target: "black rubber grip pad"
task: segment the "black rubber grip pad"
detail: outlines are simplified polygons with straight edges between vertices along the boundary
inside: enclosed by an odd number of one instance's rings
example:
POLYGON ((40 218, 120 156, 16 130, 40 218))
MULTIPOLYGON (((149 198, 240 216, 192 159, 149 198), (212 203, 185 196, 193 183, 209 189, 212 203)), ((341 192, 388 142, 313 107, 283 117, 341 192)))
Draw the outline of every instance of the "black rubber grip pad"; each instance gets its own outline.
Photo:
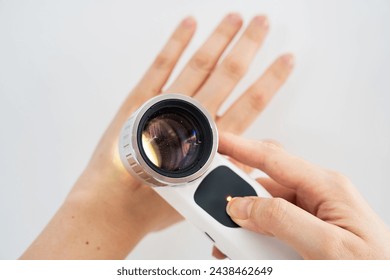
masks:
POLYGON ((194 199, 197 204, 215 219, 222 224, 228 227, 239 227, 229 216, 226 212, 227 198, 228 197, 258 196, 255 191, 250 184, 249 184, 227 166, 220 166, 209 173, 203 180, 198 187, 194 195, 194 199))

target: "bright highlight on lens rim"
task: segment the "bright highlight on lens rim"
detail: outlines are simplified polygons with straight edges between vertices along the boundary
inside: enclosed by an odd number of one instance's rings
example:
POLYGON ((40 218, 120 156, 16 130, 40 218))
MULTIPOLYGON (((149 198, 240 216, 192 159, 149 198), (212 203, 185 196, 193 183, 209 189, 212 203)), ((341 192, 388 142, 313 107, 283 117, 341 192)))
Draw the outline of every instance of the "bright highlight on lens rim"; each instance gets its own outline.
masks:
POLYGON ((216 126, 208 112, 195 100, 189 97, 176 94, 167 94, 155 97, 145 103, 129 118, 122 131, 122 137, 120 141, 121 159, 128 169, 132 169, 143 181, 152 186, 158 186, 175 185, 190 182, 201 176, 211 164, 218 147, 218 134, 216 126))
POLYGON ((158 149, 157 149, 153 146, 152 139, 150 139, 150 137, 144 133, 142 135, 142 145, 144 149, 145 154, 154 165, 160 167, 161 165, 161 156, 158 154, 157 153, 158 149))

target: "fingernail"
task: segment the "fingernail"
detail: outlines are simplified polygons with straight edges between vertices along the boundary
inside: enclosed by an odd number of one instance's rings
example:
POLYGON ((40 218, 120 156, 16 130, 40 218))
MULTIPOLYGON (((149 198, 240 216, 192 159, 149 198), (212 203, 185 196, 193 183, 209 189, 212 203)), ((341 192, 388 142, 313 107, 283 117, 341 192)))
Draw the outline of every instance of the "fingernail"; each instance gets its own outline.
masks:
POLYGON ((236 13, 231 13, 227 15, 227 18, 229 22, 230 23, 235 25, 243 23, 242 22, 242 20, 240 15, 236 13))
POLYGON ((262 15, 259 15, 254 17, 254 22, 258 25, 263 27, 268 28, 269 25, 267 17, 262 15))
POLYGON ((191 16, 190 16, 186 18, 182 21, 182 25, 187 28, 191 28, 195 26, 195 19, 191 16))
POLYGON ((252 198, 246 197, 235 197, 228 203, 227 208, 226 210, 229 216, 236 219, 244 220, 248 219, 253 205, 254 201, 252 198))
POLYGON ((291 67, 294 65, 295 59, 294 61, 294 56, 291 54, 286 54, 282 56, 281 55, 281 59, 283 63, 291 67))

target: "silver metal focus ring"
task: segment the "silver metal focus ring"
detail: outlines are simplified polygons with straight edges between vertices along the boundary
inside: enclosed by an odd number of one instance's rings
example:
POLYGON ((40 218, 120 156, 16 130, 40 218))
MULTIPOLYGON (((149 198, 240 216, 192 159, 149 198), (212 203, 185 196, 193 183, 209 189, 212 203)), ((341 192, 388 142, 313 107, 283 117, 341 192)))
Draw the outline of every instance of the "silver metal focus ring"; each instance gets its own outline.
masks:
POLYGON ((122 162, 128 171, 145 182, 147 184, 155 186, 167 186, 183 184, 190 182, 200 177, 206 172, 214 157, 217 151, 218 145, 218 135, 216 126, 210 114, 195 100, 186 96, 178 94, 163 94, 151 99, 142 105, 126 122, 122 130, 119 143, 119 151, 122 162), (165 100, 170 100, 182 100, 192 105, 202 112, 202 113, 206 118, 212 134, 212 143, 207 143, 207 145, 211 145, 211 152, 205 164, 192 174, 185 177, 173 177, 165 176, 151 168, 141 155, 139 144, 137 141, 137 132, 140 121, 143 116, 153 105, 165 100))
POLYGON ((125 165, 127 170, 132 172, 136 176, 150 184, 157 186, 166 186, 168 185, 155 179, 149 174, 146 171, 137 160, 134 154, 134 150, 132 147, 131 138, 132 140, 132 129, 134 125, 134 117, 130 117, 127 121, 122 131, 120 142, 120 148, 119 146, 122 161, 125 165))

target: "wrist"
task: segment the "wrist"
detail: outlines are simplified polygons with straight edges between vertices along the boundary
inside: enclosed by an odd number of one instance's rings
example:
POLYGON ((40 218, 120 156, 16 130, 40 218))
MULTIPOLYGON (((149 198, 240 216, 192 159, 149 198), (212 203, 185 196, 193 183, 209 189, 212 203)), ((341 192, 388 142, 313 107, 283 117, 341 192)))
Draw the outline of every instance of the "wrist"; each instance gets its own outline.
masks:
MULTIPOLYGON (((114 228, 119 227, 117 230, 127 231, 128 228, 134 229, 135 228, 143 235, 147 234, 150 230, 149 220, 140 220, 139 216, 142 215, 140 208, 145 202, 141 196, 140 191, 142 187, 139 182, 128 173, 113 175, 113 172, 107 172, 110 174, 103 174, 106 172, 91 170, 88 167, 79 178, 66 199, 66 203, 83 204, 88 203, 91 213, 102 211, 107 215, 107 223, 114 228)), ((94 219, 102 219, 102 216, 98 216, 94 219)))
POLYGON ((101 257, 108 259, 116 259, 125 258, 129 253, 137 244, 151 229, 150 220, 142 218, 138 205, 134 186, 139 186, 136 181, 127 180, 128 184, 121 184, 117 182, 111 181, 112 177, 101 174, 96 174, 87 169, 80 177, 66 199, 59 212, 62 211, 70 218, 70 223, 79 228, 78 236, 79 242, 94 248, 95 252, 90 256, 98 256, 96 250, 104 251, 101 257))
POLYGON ((149 229, 146 220, 142 220, 134 211, 129 210, 129 203, 122 198, 131 197, 131 190, 122 190, 115 189, 110 192, 110 185, 102 185, 93 178, 88 172, 84 172, 75 185, 63 204, 49 223, 44 230, 21 257, 23 259, 124 259, 129 253, 147 233, 149 229))

